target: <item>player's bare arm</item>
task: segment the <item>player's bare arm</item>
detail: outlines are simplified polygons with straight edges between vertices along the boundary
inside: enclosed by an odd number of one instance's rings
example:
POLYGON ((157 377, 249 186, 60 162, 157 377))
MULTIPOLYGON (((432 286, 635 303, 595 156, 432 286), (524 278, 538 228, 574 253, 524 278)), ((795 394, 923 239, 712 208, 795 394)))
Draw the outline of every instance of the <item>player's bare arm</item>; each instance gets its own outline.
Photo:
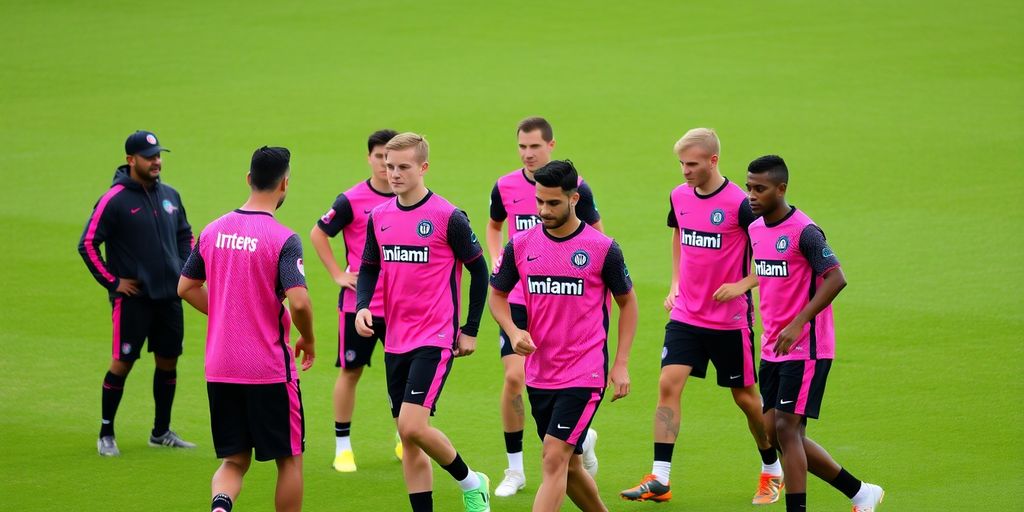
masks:
POLYGON ((728 302, 742 295, 752 289, 758 286, 758 281, 755 273, 751 273, 742 280, 732 283, 726 283, 722 285, 714 292, 713 297, 716 301, 723 302, 728 302))
POLYGON ((681 256, 679 229, 673 229, 672 246, 672 275, 669 293, 665 300, 664 305, 666 311, 671 311, 675 305, 675 301, 678 296, 679 264, 681 256))
POLYGON ((618 339, 615 359, 610 372, 610 379, 614 392, 612 402, 628 395, 630 391, 630 381, 628 369, 629 356, 635 337, 638 324, 639 308, 635 291, 631 290, 626 294, 613 296, 620 310, 618 325, 618 339))
POLYGON ((203 285, 204 281, 181 276, 178 283, 177 290, 178 295, 189 304, 204 315, 208 315, 208 293, 206 289, 203 285))
POLYGON ((510 306, 508 300, 508 293, 494 288, 492 288, 489 304, 492 315, 496 322, 506 332, 509 337, 509 342, 517 354, 525 356, 537 350, 528 331, 519 329, 515 324, 511 316, 510 306))
POLYGON ((319 226, 315 225, 310 232, 310 239, 320 260, 336 284, 343 288, 347 288, 355 292, 355 290, 358 274, 342 270, 337 263, 334 256, 333 250, 330 245, 330 239, 319 226))
POLYGON ((295 286, 285 291, 293 323, 300 333, 300 337, 295 344, 294 353, 297 360, 301 357, 301 366, 304 371, 309 369, 313 364, 315 356, 315 335, 313 329, 313 316, 312 306, 307 289, 302 286, 295 286))
POLYGON ((491 270, 497 270, 499 263, 500 253, 503 247, 502 238, 502 234, 504 223, 490 219, 485 230, 485 237, 488 253, 490 257, 490 261, 494 262, 494 268, 491 270))
POLYGON ((799 337, 805 324, 806 324, 823 310, 830 305, 843 288, 848 284, 841 268, 837 266, 827 272, 824 276, 823 283, 814 296, 795 318, 780 333, 775 342, 775 355, 784 355, 788 354, 793 344, 799 337))

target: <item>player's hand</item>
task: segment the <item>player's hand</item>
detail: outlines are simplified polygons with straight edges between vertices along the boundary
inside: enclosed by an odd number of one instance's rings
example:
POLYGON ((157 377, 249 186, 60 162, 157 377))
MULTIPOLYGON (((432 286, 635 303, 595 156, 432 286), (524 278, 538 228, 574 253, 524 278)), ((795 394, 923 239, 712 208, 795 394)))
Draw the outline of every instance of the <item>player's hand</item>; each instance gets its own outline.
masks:
POLYGON ((780 356, 789 354, 793 345, 802 333, 803 328, 803 324, 795 320, 784 328, 776 339, 774 345, 774 349, 775 355, 780 356))
POLYGON ((623 363, 615 363, 612 368, 610 374, 610 378, 611 386, 614 390, 614 394, 611 400, 613 402, 628 395, 630 391, 630 380, 627 365, 623 363))
POLYGON ((336 278, 334 280, 338 286, 349 289, 354 292, 356 291, 356 285, 358 278, 358 273, 348 272, 342 272, 342 274, 336 278))
POLYGON ((455 357, 459 357, 471 355, 475 352, 477 342, 475 336, 470 336, 463 333, 460 333, 454 353, 455 357))
POLYGON ((533 353, 537 348, 532 339, 530 333, 524 330, 516 329, 510 336, 514 352, 520 355, 525 356, 533 353))
POLYGON ((743 286, 739 282, 735 283, 726 283, 722 285, 713 293, 713 299, 719 302, 728 302, 740 296, 746 292, 743 286))
POLYGON ((670 292, 666 298, 664 302, 664 306, 667 311, 671 311, 674 309, 676 300, 679 294, 677 285, 673 285, 670 292))
POLYGON ((115 291, 127 296, 133 296, 139 293, 139 281, 128 278, 119 278, 119 283, 115 291))
POLYGON ((365 308, 360 310, 356 313, 355 324, 355 329, 360 336, 367 337, 371 337, 374 335, 373 322, 373 318, 370 310, 365 308))
POLYGON ((309 370, 313 365, 315 357, 314 341, 300 337, 295 344, 294 351, 294 356, 296 360, 301 360, 301 369, 304 371, 309 370))

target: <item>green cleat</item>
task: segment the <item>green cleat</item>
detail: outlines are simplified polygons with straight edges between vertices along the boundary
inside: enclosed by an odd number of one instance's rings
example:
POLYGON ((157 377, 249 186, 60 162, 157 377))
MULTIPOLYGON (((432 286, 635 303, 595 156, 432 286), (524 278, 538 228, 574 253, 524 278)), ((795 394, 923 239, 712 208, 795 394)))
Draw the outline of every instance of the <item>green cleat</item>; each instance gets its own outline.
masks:
POLYGON ((490 512, 489 494, 489 479, 484 473, 476 472, 481 484, 475 489, 463 492, 463 500, 466 512, 490 512))

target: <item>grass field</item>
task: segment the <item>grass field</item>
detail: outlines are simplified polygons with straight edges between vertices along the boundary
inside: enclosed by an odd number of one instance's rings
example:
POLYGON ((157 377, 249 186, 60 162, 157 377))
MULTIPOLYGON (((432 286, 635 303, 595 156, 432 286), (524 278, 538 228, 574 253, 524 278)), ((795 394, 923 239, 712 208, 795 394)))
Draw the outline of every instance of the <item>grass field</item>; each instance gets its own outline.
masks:
MULTIPOLYGON (((594 188, 607 229, 623 246, 641 301, 641 328, 632 359, 633 395, 598 412, 600 487, 611 510, 747 511, 759 463, 741 415, 725 391, 700 380, 688 385, 673 477, 676 499, 664 506, 619 502, 615 495, 650 470, 651 430, 669 267, 669 231, 664 225, 667 193, 681 180, 670 146, 690 126, 713 126, 723 139, 722 168, 728 177, 742 182, 747 161, 766 152, 784 155, 792 168, 790 199, 824 227, 851 283, 835 305, 840 344, 821 419, 808 430, 856 475, 886 487, 884 510, 1024 510, 1024 459, 1022 242, 1024 134, 1024 7, 1018 2, 773 2, 752 7, 746 2, 571 3, 396 2, 354 6, 339 2, 174 2, 164 6, 121 2, 0 2, 0 161, 7 198, 0 213, 3 235, 0 339, 8 355, 0 359, 0 507, 5 510, 206 510, 215 467, 202 370, 205 321, 189 310, 172 427, 201 446, 190 453, 162 451, 145 446, 152 419, 151 358, 143 358, 130 376, 116 425, 123 457, 103 460, 95 452, 101 378, 109 362, 110 306, 74 248, 94 201, 107 189, 128 132, 153 129, 173 152, 164 157, 164 179, 180 191, 195 229, 245 201, 244 176, 252 149, 267 143, 293 149, 292 189, 279 218, 303 236, 341 190, 365 176, 364 136, 382 126, 425 133, 433 146, 428 186, 467 210, 479 234, 484 230, 489 189, 498 175, 517 167, 514 124, 526 115, 546 115, 556 127, 556 157, 571 157, 594 188)), ((307 423, 305 510, 407 510, 399 464, 390 457, 392 435, 379 352, 361 387, 353 432, 360 470, 352 476, 333 473, 332 390, 337 291, 307 242, 307 271, 315 306, 319 361, 302 379, 307 423)), ((501 380, 495 325, 486 315, 478 354, 457 363, 436 418, 471 465, 498 481, 505 463, 497 401, 501 380)), ((275 467, 263 463, 249 473, 237 510, 270 510, 275 467)), ((527 511, 539 480, 539 442, 527 435, 528 492, 494 502, 494 510, 527 511)), ((812 478, 808 501, 815 510, 848 510, 845 497, 812 478)), ((457 488, 438 470, 434 489, 437 510, 460 510, 457 488)))

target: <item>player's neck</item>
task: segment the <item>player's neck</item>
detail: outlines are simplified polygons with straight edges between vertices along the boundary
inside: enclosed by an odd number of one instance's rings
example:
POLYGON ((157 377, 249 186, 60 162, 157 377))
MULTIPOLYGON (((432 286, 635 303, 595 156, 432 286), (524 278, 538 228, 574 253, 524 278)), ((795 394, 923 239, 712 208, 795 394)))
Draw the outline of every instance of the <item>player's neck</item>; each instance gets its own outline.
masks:
MULTIPOLYGON (((525 175, 530 182, 535 182, 535 170, 531 171, 528 167, 524 166, 523 168, 525 175)), ((538 170, 551 161, 549 161, 537 166, 537 170, 538 170)))
POLYGON ((785 200, 782 200, 777 207, 770 212, 766 213, 764 216, 765 223, 770 225, 780 222, 791 210, 791 208, 785 200))
POLYGON ((582 222, 580 219, 573 214, 563 225, 557 228, 548 230, 545 228, 548 233, 553 237, 558 238, 565 238, 571 235, 579 229, 582 222))
POLYGON ((409 207, 414 206, 425 198, 429 191, 422 182, 417 187, 405 192, 397 194, 398 202, 401 206, 409 207))
POLYGON ((377 175, 372 175, 369 180, 369 184, 371 188, 380 193, 384 194, 391 193, 390 185, 386 179, 381 179, 375 176, 377 175))
POLYGON ((717 169, 712 174, 712 176, 702 185, 696 187, 696 192, 701 195, 706 196, 711 194, 718 190, 726 180, 717 169))
POLYGON ((246 211, 256 211, 265 212, 273 215, 277 209, 278 199, 272 195, 264 194, 252 193, 246 202, 242 205, 240 209, 246 211))
POLYGON ((133 171, 129 171, 129 175, 132 180, 141 185, 144 189, 148 190, 152 189, 156 181, 155 179, 149 180, 138 175, 133 171))

